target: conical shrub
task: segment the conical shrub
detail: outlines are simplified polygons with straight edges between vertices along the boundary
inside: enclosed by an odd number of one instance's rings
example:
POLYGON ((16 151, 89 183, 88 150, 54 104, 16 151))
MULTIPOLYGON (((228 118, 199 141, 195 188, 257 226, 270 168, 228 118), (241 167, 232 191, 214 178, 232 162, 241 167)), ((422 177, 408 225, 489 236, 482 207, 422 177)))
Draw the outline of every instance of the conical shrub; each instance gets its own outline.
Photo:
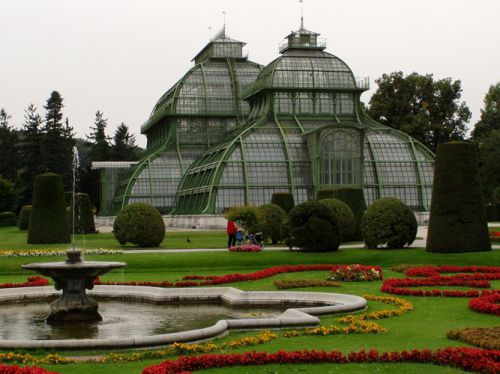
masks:
POLYGON ((52 173, 46 173, 39 175, 35 178, 31 218, 28 234, 28 244, 43 244, 70 243, 69 229, 66 214, 62 176, 52 173))
POLYGON ((489 240, 486 213, 483 205, 479 179, 477 155, 475 147, 472 143, 460 142, 451 142, 438 145, 434 173, 433 190, 426 250, 432 252, 460 252, 487 251, 491 250, 491 245, 489 240))
MULTIPOLYGON (((92 210, 92 206, 89 195, 84 193, 75 193, 75 217, 74 222, 75 228, 74 232, 77 234, 83 234, 94 233, 96 232, 95 228, 94 215, 92 210)), ((73 201, 71 200, 68 209, 67 207, 68 217, 68 221, 70 233, 73 231, 73 201)))
POLYGON ((19 222, 18 225, 19 229, 25 231, 29 229, 30 220, 32 207, 31 205, 27 205, 22 207, 20 214, 19 222))

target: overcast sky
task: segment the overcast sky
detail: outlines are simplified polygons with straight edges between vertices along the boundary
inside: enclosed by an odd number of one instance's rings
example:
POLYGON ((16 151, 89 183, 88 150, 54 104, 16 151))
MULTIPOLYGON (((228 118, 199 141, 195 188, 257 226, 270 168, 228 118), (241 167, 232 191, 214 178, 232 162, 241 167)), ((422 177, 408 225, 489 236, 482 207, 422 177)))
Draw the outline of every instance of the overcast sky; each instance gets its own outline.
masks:
MULTIPOLYGON (((52 90, 58 90, 64 98, 64 112, 80 138, 88 134, 97 110, 103 111, 108 120, 108 135, 112 135, 117 125, 124 121, 137 136, 140 145, 145 147, 145 136, 139 135, 141 123, 145 122, 158 98, 193 66, 191 60, 209 40, 209 26, 214 34, 223 24, 223 10, 226 14, 227 32, 231 37, 245 42, 251 60, 265 65, 278 56, 278 45, 291 30, 296 30, 300 23, 300 3, 295 0, 0 0, 0 106, 12 115, 11 124, 20 128, 26 106, 33 102, 43 116, 43 106, 52 90)), ((500 0, 304 0, 305 27, 321 34, 327 41, 327 51, 343 59, 357 76, 370 76, 371 90, 363 94, 362 100, 367 102, 376 88, 374 80, 383 74, 400 70, 407 74, 415 71, 420 74, 433 73, 435 78, 451 77, 462 81, 463 97, 473 114, 469 127, 478 120, 484 96, 490 85, 500 81, 500 0)))

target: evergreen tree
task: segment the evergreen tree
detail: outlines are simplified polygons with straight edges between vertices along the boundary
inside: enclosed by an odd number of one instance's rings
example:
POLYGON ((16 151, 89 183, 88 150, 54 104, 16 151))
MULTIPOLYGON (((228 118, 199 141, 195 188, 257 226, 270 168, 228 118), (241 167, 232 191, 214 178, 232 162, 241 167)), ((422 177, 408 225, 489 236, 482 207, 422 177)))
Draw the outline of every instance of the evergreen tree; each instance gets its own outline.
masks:
POLYGON ((65 188, 68 189, 71 183, 71 152, 68 153, 68 141, 66 131, 62 121, 63 115, 62 111, 63 105, 63 99, 58 91, 53 91, 51 94, 44 107, 46 111, 45 118, 45 124, 42 131, 43 135, 41 144, 42 156, 42 170, 60 174, 63 178, 65 188))
POLYGON ((129 133, 129 128, 122 122, 117 128, 114 134, 113 141, 113 145, 111 149, 111 154, 112 160, 117 161, 133 161, 137 159, 137 148, 135 144, 136 139, 134 135, 129 133))
POLYGON ((422 75, 415 73, 405 76, 400 72, 394 72, 389 75, 385 74, 376 81, 378 88, 370 100, 370 106, 367 112, 370 116, 381 123, 404 132, 410 135, 424 144, 434 152, 438 144, 452 140, 463 140, 466 130, 466 124, 472 115, 464 102, 460 102, 462 88, 459 80, 453 81, 449 78, 434 81, 432 74, 422 75))
POLYGON ((494 85, 491 85, 484 99, 484 109, 481 109, 481 115, 480 120, 476 123, 473 131, 472 132, 472 136, 475 141, 481 138, 487 137, 491 131, 500 129, 500 81, 494 85))
POLYGON ((25 111, 25 117, 21 133, 21 139, 18 145, 19 161, 19 179, 18 184, 19 196, 21 205, 26 205, 30 204, 32 199, 34 178, 42 171, 40 164, 41 158, 41 128, 43 120, 41 116, 37 113, 37 109, 34 104, 30 104, 25 111))
POLYGON ((102 161, 109 160, 110 154, 108 139, 105 134, 105 130, 107 125, 107 119, 103 118, 103 113, 98 110, 96 114, 95 122, 94 123, 95 127, 91 127, 92 133, 86 137, 92 143, 91 156, 92 161, 102 161))
POLYGON ((15 181, 17 174, 17 167, 18 157, 16 151, 16 145, 18 141, 18 133, 8 124, 11 117, 3 108, 0 111, 0 175, 9 180, 15 181))

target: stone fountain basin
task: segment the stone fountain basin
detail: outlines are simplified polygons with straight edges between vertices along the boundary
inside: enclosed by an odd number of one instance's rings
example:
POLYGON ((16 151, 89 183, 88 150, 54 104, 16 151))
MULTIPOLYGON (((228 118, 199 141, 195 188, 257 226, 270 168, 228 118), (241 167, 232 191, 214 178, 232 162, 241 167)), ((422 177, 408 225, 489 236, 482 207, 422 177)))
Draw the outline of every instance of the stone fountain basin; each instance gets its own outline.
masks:
MULTIPOLYGON (((356 311, 366 306, 366 300, 358 296, 346 294, 318 292, 272 291, 244 291, 231 287, 181 288, 166 288, 135 286, 97 286, 87 293, 96 299, 142 302, 158 304, 169 303, 209 303, 218 302, 233 306, 281 306, 292 307, 276 317, 220 320, 215 324, 206 328, 159 335, 106 339, 25 340, 0 340, 0 349, 36 349, 40 348, 57 349, 86 349, 131 348, 166 345, 176 342, 192 342, 212 338, 232 329, 251 329, 295 327, 316 325, 320 323, 319 315, 356 311)), ((59 296, 60 292, 50 286, 0 289, 0 304, 46 300, 59 296)))

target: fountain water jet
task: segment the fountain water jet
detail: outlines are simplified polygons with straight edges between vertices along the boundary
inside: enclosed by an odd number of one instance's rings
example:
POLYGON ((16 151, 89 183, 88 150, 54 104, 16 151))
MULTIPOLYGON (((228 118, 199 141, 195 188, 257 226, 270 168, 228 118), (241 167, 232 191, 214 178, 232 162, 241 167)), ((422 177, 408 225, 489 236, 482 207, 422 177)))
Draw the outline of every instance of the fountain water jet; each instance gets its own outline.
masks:
POLYGON ((51 323, 81 321, 93 322, 102 320, 101 316, 98 312, 98 305, 96 301, 86 295, 86 289, 92 289, 94 280, 99 276, 104 274, 114 269, 126 267, 126 263, 122 262, 105 262, 85 261, 81 259, 82 251, 75 249, 74 233, 75 235, 75 205, 76 179, 78 164, 78 153, 76 147, 73 147, 73 158, 72 167, 73 171, 72 208, 72 249, 67 251, 67 259, 63 262, 37 263, 22 265, 22 268, 35 271, 54 280, 56 290, 62 290, 62 295, 56 300, 51 303, 51 310, 46 322, 51 323))

